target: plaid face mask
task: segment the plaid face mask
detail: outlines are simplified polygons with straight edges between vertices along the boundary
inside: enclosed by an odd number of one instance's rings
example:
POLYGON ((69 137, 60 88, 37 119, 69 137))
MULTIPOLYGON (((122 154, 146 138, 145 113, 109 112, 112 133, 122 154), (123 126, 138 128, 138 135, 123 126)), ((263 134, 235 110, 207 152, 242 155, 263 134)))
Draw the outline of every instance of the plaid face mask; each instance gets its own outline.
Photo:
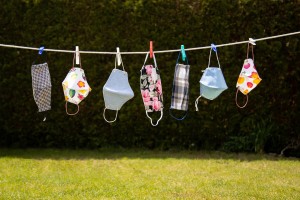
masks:
POLYGON ((31 68, 32 82, 33 93, 34 99, 38 107, 38 111, 41 112, 49 110, 51 110, 51 89, 52 85, 51 84, 50 75, 48 67, 48 65, 46 62, 42 64, 33 64, 31 68))
POLYGON ((180 57, 181 53, 180 51, 176 64, 174 74, 173 85, 171 101, 170 114, 174 119, 179 120, 184 120, 187 115, 188 106, 189 98, 189 77, 190 65, 188 64, 188 60, 186 56, 186 64, 179 64, 178 61, 180 57), (185 111, 185 113, 182 118, 178 118, 176 117, 172 114, 171 109, 173 109, 185 111))
POLYGON ((237 89, 236 94, 236 104, 239 108, 243 108, 247 105, 248 101, 248 93, 254 89, 261 81, 262 80, 259 76, 254 64, 254 58, 253 47, 251 44, 252 50, 252 54, 253 60, 248 58, 249 48, 249 42, 248 44, 247 55, 247 59, 245 59, 243 66, 236 85, 237 89), (246 100, 245 104, 241 106, 241 105, 238 104, 237 100, 238 90, 246 96, 246 100))
POLYGON ((129 100, 134 97, 134 95, 133 91, 130 86, 128 79, 128 75, 124 68, 122 60, 121 63, 123 67, 123 71, 118 69, 116 69, 116 60, 115 62, 115 66, 103 88, 103 95, 105 103, 105 107, 103 112, 103 116, 106 122, 110 123, 115 122, 117 118, 118 112, 125 103, 129 100), (114 120, 110 121, 107 120, 105 116, 105 109, 116 110, 116 116, 114 120))
POLYGON ((215 51, 218 62, 219 67, 210 67, 211 50, 210 48, 210 53, 208 67, 204 70, 204 74, 202 76, 200 80, 200 96, 196 99, 195 103, 196 111, 198 111, 198 100, 202 97, 206 98, 207 99, 212 100, 216 98, 224 91, 228 88, 221 69, 217 53, 217 51, 215 51))
POLYGON ((76 67, 74 67, 75 54, 74 53, 73 66, 62 83, 65 98, 66 102, 66 113, 69 115, 76 115, 79 111, 79 105, 78 105, 83 99, 87 97, 91 89, 87 81, 84 71, 81 67, 81 61, 80 64, 80 68, 76 67), (72 103, 76 105, 77 105, 77 110, 75 113, 71 114, 68 112, 67 105, 68 102, 72 103))
POLYGON ((146 112, 146 116, 150 119, 150 121, 153 126, 157 126, 163 115, 163 100, 162 89, 162 85, 160 77, 160 73, 156 63, 156 61, 154 53, 153 54, 154 66, 152 65, 146 65, 147 58, 149 53, 147 53, 144 64, 141 70, 140 85, 141 92, 146 112), (155 112, 160 110, 161 114, 161 115, 156 124, 153 124, 152 119, 148 114, 150 112, 155 112))

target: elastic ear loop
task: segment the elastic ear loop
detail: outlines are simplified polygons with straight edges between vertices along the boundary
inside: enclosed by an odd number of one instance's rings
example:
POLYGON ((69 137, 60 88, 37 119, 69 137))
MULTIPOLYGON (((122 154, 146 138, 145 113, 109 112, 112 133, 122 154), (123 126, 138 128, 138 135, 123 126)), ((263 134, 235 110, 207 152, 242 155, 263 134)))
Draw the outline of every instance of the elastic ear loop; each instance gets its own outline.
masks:
MULTIPOLYGON (((169 112, 170 116, 179 121, 184 120, 186 117, 188 113, 188 111, 185 111, 185 113, 183 117, 182 118, 178 118, 173 115, 170 107, 169 112)), ((173 81, 173 86, 172 91, 174 91, 174 83, 176 71, 175 70, 173 81)), ((178 67, 178 61, 180 57, 181 53, 180 51, 178 57, 175 68, 177 65, 178 67)), ((186 56, 186 63, 188 66, 188 60, 186 56)), ((188 89, 185 94, 186 96, 188 92, 188 89)))
MULTIPOLYGON (((212 49, 211 47, 210 52, 209 58, 208 67, 210 67, 211 53, 212 49)), ((220 65, 218 55, 216 50, 216 53, 215 51, 216 55, 219 67, 220 69, 220 65)))
MULTIPOLYGON (((254 54, 253 45, 251 43, 252 54, 252 58, 254 63, 254 54)), ((249 57, 248 58, 249 51, 249 47, 250 43, 248 43, 247 54, 247 60, 249 57)))
POLYGON ((146 115, 150 120, 152 126, 157 126, 160 120, 162 119, 163 115, 163 110, 161 110, 161 115, 159 119, 157 120, 156 124, 153 124, 152 119, 153 118, 149 117, 148 113, 146 110, 146 115))
POLYGON ((186 117, 188 113, 188 111, 185 111, 185 113, 183 117, 182 118, 178 118, 173 115, 171 111, 173 109, 169 109, 169 112, 170 116, 179 121, 184 120, 186 117))
POLYGON ((104 108, 103 115, 104 119, 106 122, 111 123, 115 122, 117 120, 118 110, 116 111, 116 115, 114 120, 110 121, 106 119, 105 114, 105 112, 107 108, 104 108))
POLYGON ((79 111, 79 105, 77 104, 76 103, 77 107, 77 111, 74 113, 69 113, 68 110, 68 105, 67 107, 68 102, 66 101, 65 107, 66 109, 66 113, 69 115, 76 115, 79 111))
POLYGON ((201 97, 201 95, 196 99, 195 104, 196 111, 198 111, 198 102, 201 97))
POLYGON ((248 102, 248 95, 244 95, 246 96, 246 103, 242 106, 239 105, 237 99, 239 88, 237 88, 235 102, 236 100, 236 105, 240 108, 245 108, 248 102))
MULTIPOLYGON (((121 55, 120 55, 122 67, 123 67, 123 71, 125 71, 122 59, 121 55)), ((115 61, 115 70, 117 66, 117 56, 116 54, 115 61)), ((119 64, 118 66, 120 66, 119 64)))

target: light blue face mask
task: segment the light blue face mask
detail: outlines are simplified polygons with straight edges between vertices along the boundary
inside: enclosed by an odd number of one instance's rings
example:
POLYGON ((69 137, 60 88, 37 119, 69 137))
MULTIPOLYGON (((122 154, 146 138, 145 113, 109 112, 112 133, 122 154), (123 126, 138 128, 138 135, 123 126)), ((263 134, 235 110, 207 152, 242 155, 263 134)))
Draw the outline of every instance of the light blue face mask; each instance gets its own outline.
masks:
POLYGON ((204 74, 202 76, 200 80, 200 96, 196 99, 195 103, 196 111, 198 111, 198 106, 197 106, 199 98, 203 97, 207 99, 212 100, 219 96, 222 92, 228 88, 228 87, 225 81, 220 65, 217 53, 217 51, 215 50, 218 63, 219 67, 210 67, 210 63, 211 53, 212 48, 211 47, 210 51, 208 67, 204 70, 204 74))
POLYGON ((118 113, 118 112, 125 103, 129 100, 134 97, 134 93, 129 84, 127 72, 124 69, 123 62, 121 61, 123 69, 123 70, 116 69, 116 64, 115 67, 109 77, 109 78, 103 88, 103 95, 105 103, 105 108, 103 114, 104 119, 109 123, 116 121, 118 113), (106 120, 105 113, 106 109, 115 110, 116 112, 116 116, 114 120, 110 121, 106 120))

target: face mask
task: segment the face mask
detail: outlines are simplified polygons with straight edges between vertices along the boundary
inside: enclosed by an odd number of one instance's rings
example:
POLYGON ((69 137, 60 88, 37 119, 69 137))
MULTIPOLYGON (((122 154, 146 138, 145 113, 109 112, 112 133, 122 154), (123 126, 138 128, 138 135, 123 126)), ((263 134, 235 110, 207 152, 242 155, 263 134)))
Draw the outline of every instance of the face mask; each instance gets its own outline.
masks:
POLYGON ((245 60, 240 74, 236 85, 237 89, 236 94, 236 104, 239 108, 243 108, 247 105, 248 101, 248 93, 252 90, 259 84, 262 79, 259 76, 254 64, 254 58, 253 47, 251 44, 252 50, 252 54, 253 60, 248 58, 249 46, 249 42, 248 44, 247 55, 247 59, 245 60), (245 96, 246 94, 246 103, 242 106, 239 105, 237 101, 237 99, 238 91, 242 92, 245 96))
POLYGON ((200 96, 196 99, 195 103, 196 111, 198 111, 198 107, 197 105, 200 98, 200 97, 204 97, 207 99, 212 100, 218 97, 222 92, 228 88, 223 75, 220 65, 217 53, 217 51, 215 51, 218 62, 219 67, 210 67, 210 63, 211 53, 212 48, 211 47, 210 52, 208 67, 204 70, 204 74, 202 76, 200 80, 200 96))
POLYGON ((147 60, 148 56, 149 53, 147 53, 144 64, 141 70, 140 85, 141 92, 146 112, 146 116, 150 119, 150 121, 153 126, 157 126, 163 115, 163 103, 162 86, 160 77, 160 73, 157 66, 155 56, 153 52, 154 67, 153 65, 145 65, 147 60), (153 124, 152 119, 148 114, 150 112, 155 112, 160 110, 161 114, 161 115, 156 124, 153 124))
POLYGON ((171 100, 170 114, 174 119, 179 120, 184 120, 187 115, 189 96, 189 75, 190 65, 188 65, 188 61, 186 56, 186 65, 184 64, 178 64, 179 56, 180 58, 181 53, 179 53, 175 68, 173 83, 172 95, 171 100), (171 109, 181 110, 186 111, 183 117, 179 118, 176 117, 172 114, 171 109))
POLYGON ((38 107, 39 112, 48 111, 46 110, 51 110, 51 89, 52 85, 51 84, 50 75, 48 67, 48 65, 46 62, 42 64, 33 64, 31 68, 32 82, 33 93, 34 99, 38 107))
POLYGON ((69 115, 74 115, 78 113, 79 111, 79 105, 78 105, 83 99, 87 97, 91 89, 87 81, 84 71, 81 67, 81 61, 80 64, 80 68, 76 67, 74 67, 75 54, 74 53, 73 66, 62 83, 65 98, 66 102, 66 113, 69 115), (68 112, 67 105, 68 102, 72 103, 76 105, 77 105, 77 110, 75 113, 71 114, 68 112))
POLYGON ((123 71, 118 69, 116 69, 116 62, 115 65, 115 69, 113 69, 108 79, 103 88, 103 95, 105 103, 105 108, 103 114, 103 116, 106 122, 110 123, 115 122, 117 118, 118 112, 125 103, 129 100, 134 97, 134 93, 129 84, 127 72, 124 69, 123 62, 121 61, 123 69, 123 71), (105 109, 116 110, 116 118, 112 121, 108 121, 105 116, 105 109))

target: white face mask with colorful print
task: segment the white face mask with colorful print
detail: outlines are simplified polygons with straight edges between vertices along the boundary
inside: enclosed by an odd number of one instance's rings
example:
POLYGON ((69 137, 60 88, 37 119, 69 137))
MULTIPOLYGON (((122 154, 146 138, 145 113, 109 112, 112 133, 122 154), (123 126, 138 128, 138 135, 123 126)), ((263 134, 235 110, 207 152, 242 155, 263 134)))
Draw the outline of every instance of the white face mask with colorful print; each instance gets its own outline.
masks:
POLYGON ((237 89, 236 96, 236 105, 240 108, 244 108, 247 104, 248 100, 248 96, 249 92, 253 90, 261 81, 262 80, 259 76, 254 64, 254 58, 253 47, 251 44, 252 48, 252 54, 253 60, 250 58, 248 58, 249 47, 249 43, 248 45, 247 55, 247 59, 244 60, 244 63, 236 85, 237 89), (245 95, 246 95, 246 100, 245 104, 241 106, 241 105, 238 104, 237 99, 238 91, 239 91, 245 95))
POLYGON ((146 115, 150 120, 150 121, 153 126, 157 126, 163 115, 163 102, 162 87, 159 70, 158 69, 154 53, 153 54, 154 66, 152 65, 145 65, 147 60, 148 56, 149 53, 147 53, 144 64, 141 70, 140 85, 141 93, 143 101, 145 107, 146 115), (160 111, 161 113, 160 117, 155 124, 152 122, 152 118, 147 114, 150 112, 157 112, 155 111, 160 111))
POLYGON ((66 102, 66 113, 69 115, 74 115, 78 113, 79 111, 79 105, 78 105, 83 99, 87 97, 91 89, 86 79, 86 77, 84 71, 81 67, 81 62, 80 64, 80 68, 76 67, 74 67, 74 63, 75 55, 74 53, 73 66, 62 83, 65 98, 66 102), (76 105, 77 105, 77 110, 75 113, 71 114, 68 112, 67 105, 68 102, 72 103, 76 105))

